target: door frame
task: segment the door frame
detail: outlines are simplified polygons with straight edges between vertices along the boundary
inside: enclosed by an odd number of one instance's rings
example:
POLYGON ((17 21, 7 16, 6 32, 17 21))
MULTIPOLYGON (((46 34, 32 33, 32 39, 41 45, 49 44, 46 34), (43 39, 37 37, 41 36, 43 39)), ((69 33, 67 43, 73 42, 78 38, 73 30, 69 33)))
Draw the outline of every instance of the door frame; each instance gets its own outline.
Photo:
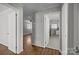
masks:
POLYGON ((15 4, 9 5, 11 4, 5 3, 6 4, 1 3, 1 4, 10 8, 14 10, 15 12, 15 17, 17 13, 16 22, 14 22, 18 25, 14 26, 17 28, 15 29, 16 31, 16 37, 17 35, 16 40, 16 44, 15 42, 16 46, 15 49, 16 47, 16 54, 18 54, 23 51, 23 27, 22 29, 23 25, 23 17, 22 10, 23 12, 22 6, 18 6, 15 4), (19 26, 21 26, 20 29, 19 28, 18 30, 19 26), (19 33, 20 31, 20 35, 18 35, 19 33), (17 32, 18 31, 19 29, 19 32, 17 32), (19 20, 20 18, 20 22, 19 20), (20 41, 21 41, 21 42, 20 43, 20 41))
MULTIPOLYGON (((59 28, 59 41, 61 41, 61 37, 63 37, 61 36, 61 16, 60 16, 60 19, 59 19, 60 21, 59 24, 60 24, 60 26, 59 26, 60 28, 59 28)), ((44 48, 48 46, 46 45, 46 36, 45 36, 46 31, 45 30, 46 28, 44 27, 44 48)), ((61 48, 60 48, 61 46, 60 46, 60 42, 59 42, 59 50, 61 52, 61 48)), ((48 25, 49 25, 50 28, 50 22, 49 23, 48 25)), ((45 13, 44 15, 48 16, 45 13)), ((49 43, 49 39, 48 39, 48 43, 49 43)), ((61 14, 61 11, 60 11, 60 14, 61 14)), ((45 21, 45 18, 44 18, 44 21, 45 21)), ((44 25, 45 25, 45 22, 44 25)), ((50 21, 50 20, 49 20, 50 21)), ((49 33, 48 34, 49 34, 49 33)), ((49 47, 48 48, 49 48, 49 47)))
MULTIPOLYGON (((68 44, 67 44, 67 41, 68 41, 68 4, 67 3, 62 4, 62 6, 61 6, 61 11, 60 11, 60 28, 59 31, 61 32, 59 34, 60 34, 59 39, 60 40, 60 48, 59 48, 60 50, 59 50, 61 52, 61 54, 63 54, 63 55, 67 55, 67 51, 68 49, 67 48, 69 47, 67 46, 68 44), (67 31, 66 31, 66 39, 65 40, 63 40, 64 37, 63 36, 64 33, 62 33, 63 30, 63 28, 62 28, 62 20, 64 20, 66 18, 66 20, 67 22, 66 22, 66 27, 65 27, 67 31), (64 16, 64 18, 62 18, 63 16, 62 16, 63 13, 61 12, 64 11, 64 15, 66 15, 66 16, 64 16), (63 7, 65 8, 62 10, 63 7), (65 14, 66 11, 67 13, 65 14), (64 45, 65 47, 62 46, 64 45), (66 9, 66 10, 65 9, 66 9), (65 10, 65 11, 64 10, 65 10), (66 42, 65 42, 66 41, 66 42), (63 49, 64 48, 64 49, 63 49)), ((45 46, 45 43, 44 43, 44 49, 46 46, 45 46)), ((45 38, 44 38, 44 42, 45 42, 45 38)))
POLYGON ((67 55, 68 51, 68 3, 64 3, 63 5, 62 3, 61 14, 61 24, 62 22, 61 27, 62 31, 61 32, 61 54, 63 55, 67 55), (64 24, 63 22, 64 19, 64 24), (63 14, 63 12, 64 12, 64 13, 63 14), (63 25, 64 25, 64 26, 63 27, 63 25), (65 29, 64 30, 64 28, 65 28, 65 29), (65 31, 65 32, 64 33, 64 31, 65 31), (63 41, 63 39, 64 39, 64 40, 63 41))
POLYGON ((47 47, 47 45, 49 43, 49 33, 48 32, 49 32, 49 20, 45 18, 48 16, 46 14, 44 14, 44 48, 46 48, 47 47), (48 24, 47 24, 47 21, 48 21, 48 24), (47 27, 46 25, 48 25, 47 27), (48 31, 45 31, 48 30, 48 31), (47 28, 48 28, 48 29, 47 28), (48 33, 48 34, 47 33, 48 33), (47 35, 46 35, 47 34, 47 35), (47 38, 46 37, 47 37, 47 38), (48 41, 48 42, 47 41, 48 41))

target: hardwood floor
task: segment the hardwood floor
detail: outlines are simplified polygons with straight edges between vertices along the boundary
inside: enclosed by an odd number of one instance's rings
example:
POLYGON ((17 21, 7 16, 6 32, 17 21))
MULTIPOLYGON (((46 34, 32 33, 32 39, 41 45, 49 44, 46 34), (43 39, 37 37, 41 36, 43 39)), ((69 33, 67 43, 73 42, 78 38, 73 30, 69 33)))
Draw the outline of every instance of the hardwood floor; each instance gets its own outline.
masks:
POLYGON ((19 54, 22 55, 61 55, 61 53, 57 50, 48 48, 44 48, 32 45, 31 40, 31 35, 30 34, 25 36, 24 37, 24 50, 19 54))
POLYGON ((19 54, 21 55, 61 55, 61 54, 58 50, 47 48, 43 48, 35 46, 32 45, 32 48, 28 49, 29 50, 25 49, 24 50, 24 51, 19 54))
POLYGON ((0 55, 15 55, 13 52, 8 49, 9 48, 1 44, 0 45, 0 55))
MULTIPOLYGON (((48 48, 44 48, 32 45, 31 40, 31 35, 28 35, 24 36, 24 41, 23 46, 24 44, 24 50, 19 54, 18 55, 61 55, 61 53, 57 50, 48 48)), ((5 46, 1 44, 0 45, 0 55, 16 55, 16 54, 11 51, 5 46)))

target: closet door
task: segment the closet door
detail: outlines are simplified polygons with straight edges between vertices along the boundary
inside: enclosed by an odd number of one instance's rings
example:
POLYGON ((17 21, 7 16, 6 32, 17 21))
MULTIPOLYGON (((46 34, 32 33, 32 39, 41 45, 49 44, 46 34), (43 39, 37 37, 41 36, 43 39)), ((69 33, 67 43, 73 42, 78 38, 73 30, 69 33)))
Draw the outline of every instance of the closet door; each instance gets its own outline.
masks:
POLYGON ((16 53, 16 42, 17 38, 16 25, 16 15, 15 11, 11 10, 9 16, 8 14, 9 20, 9 34, 8 45, 8 49, 15 53, 16 53))

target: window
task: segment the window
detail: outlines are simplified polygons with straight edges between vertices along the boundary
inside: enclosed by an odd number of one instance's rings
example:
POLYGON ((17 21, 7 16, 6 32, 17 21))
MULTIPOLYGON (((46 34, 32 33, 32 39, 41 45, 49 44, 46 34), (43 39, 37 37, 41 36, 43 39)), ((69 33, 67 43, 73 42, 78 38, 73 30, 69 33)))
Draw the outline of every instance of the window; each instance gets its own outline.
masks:
POLYGON ((52 24, 51 27, 53 29, 57 29, 57 24, 52 24))
POLYGON ((32 29, 32 22, 29 21, 31 20, 25 20, 25 24, 24 24, 26 29, 32 29))
POLYGON ((27 29, 32 29, 32 22, 28 23, 27 24, 27 29))

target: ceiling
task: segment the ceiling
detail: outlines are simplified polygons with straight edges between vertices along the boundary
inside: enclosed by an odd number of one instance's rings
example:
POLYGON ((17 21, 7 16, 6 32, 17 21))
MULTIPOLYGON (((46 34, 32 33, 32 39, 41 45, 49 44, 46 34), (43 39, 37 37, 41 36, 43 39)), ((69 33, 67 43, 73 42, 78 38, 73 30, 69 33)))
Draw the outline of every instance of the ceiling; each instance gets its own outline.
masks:
MULTIPOLYGON (((50 8, 56 7, 62 5, 59 3, 24 3, 20 5, 23 5, 23 14, 25 19, 27 15, 28 16, 29 16, 33 14, 34 12, 44 10, 50 8)), ((6 10, 7 9, 9 8, 1 4, 0 5, 0 12, 2 12, 6 10)), ((57 12, 56 15, 58 15, 57 12)), ((50 16, 49 16, 50 18, 52 17, 50 16)), ((54 16, 54 15, 53 14, 53 16, 54 16)), ((57 18, 58 18, 58 17, 57 16, 57 18)))
POLYGON ((8 9, 9 8, 1 4, 0 5, 0 12, 2 12, 8 9))
POLYGON ((32 15, 34 12, 44 10, 50 8, 56 7, 62 5, 58 3, 23 3, 23 13, 24 17, 32 15))

